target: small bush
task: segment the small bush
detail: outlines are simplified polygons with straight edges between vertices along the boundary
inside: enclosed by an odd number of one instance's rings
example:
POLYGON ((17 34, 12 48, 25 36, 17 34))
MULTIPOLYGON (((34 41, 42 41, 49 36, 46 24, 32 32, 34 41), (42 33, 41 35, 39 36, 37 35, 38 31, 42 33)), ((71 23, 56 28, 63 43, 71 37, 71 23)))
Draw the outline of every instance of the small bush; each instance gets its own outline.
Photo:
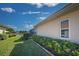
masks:
POLYGON ((24 33, 23 36, 23 40, 28 40, 30 36, 30 33, 24 33))
POLYGON ((0 40, 3 40, 7 38, 7 36, 2 34, 0 34, 0 40))
POLYGON ((35 35, 31 37, 33 38, 32 39, 37 42, 44 46, 45 46, 53 50, 54 50, 57 55, 69 55, 67 56, 71 55, 75 55, 73 56, 79 55, 79 45, 65 40, 54 39, 40 36, 35 35))
POLYGON ((13 37, 17 35, 15 34, 11 34, 13 33, 9 34, 9 37, 13 37))

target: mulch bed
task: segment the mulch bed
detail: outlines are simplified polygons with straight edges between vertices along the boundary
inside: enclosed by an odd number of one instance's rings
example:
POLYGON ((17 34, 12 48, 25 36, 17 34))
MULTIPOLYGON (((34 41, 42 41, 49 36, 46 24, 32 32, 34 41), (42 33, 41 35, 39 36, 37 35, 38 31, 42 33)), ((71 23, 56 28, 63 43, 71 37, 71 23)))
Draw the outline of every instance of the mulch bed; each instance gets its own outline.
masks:
POLYGON ((38 42, 37 43, 39 44, 49 51, 56 56, 61 56, 57 54, 53 49, 41 44, 38 42))

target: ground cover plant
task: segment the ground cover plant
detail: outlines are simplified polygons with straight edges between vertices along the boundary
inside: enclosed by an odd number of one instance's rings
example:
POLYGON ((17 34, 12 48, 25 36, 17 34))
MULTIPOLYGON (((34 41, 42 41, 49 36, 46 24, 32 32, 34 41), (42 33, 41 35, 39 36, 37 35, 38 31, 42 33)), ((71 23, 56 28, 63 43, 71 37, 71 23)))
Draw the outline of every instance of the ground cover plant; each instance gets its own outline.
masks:
POLYGON ((79 45, 65 40, 55 39, 41 36, 33 35, 32 38, 33 40, 42 45, 42 46, 46 48, 50 51, 56 55, 63 55, 68 56, 72 55, 75 56, 79 55, 79 45))

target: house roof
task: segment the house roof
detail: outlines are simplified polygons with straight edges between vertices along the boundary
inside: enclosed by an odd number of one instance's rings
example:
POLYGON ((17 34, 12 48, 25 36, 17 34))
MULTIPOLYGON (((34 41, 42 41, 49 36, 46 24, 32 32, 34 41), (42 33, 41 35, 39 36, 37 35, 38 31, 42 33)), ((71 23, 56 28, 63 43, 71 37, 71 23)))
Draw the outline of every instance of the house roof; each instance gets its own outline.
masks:
POLYGON ((68 4, 61 9, 59 10, 55 13, 51 15, 46 19, 35 25, 34 28, 36 28, 41 25, 49 21, 50 20, 56 19, 57 18, 61 16, 63 16, 63 14, 67 14, 76 10, 79 10, 79 4, 77 3, 71 3, 69 4, 68 4))
POLYGON ((0 26, 0 30, 7 30, 5 28, 1 27, 0 26))

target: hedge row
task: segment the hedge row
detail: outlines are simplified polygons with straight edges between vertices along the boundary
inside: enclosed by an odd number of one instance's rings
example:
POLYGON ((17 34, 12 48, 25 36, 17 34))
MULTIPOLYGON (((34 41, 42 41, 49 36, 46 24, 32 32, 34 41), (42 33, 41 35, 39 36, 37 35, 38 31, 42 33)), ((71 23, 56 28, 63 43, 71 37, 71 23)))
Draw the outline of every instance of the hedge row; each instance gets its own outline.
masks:
POLYGON ((40 44, 45 47, 47 47, 53 51, 58 55, 69 56, 73 55, 74 56, 78 56, 79 54, 79 45, 65 40, 54 39, 46 37, 39 36, 35 35, 34 36, 33 34, 32 39, 40 44))

